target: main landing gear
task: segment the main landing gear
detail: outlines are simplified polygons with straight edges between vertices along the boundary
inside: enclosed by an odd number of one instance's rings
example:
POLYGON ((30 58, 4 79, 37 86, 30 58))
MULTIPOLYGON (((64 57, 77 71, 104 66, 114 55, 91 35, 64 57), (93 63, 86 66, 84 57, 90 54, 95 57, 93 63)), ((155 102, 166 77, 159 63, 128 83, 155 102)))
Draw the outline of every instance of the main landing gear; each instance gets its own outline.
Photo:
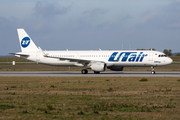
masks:
MULTIPOLYGON (((88 70, 86 69, 84 69, 80 72, 83 74, 88 74, 88 70)), ((94 74, 99 74, 101 72, 98 71, 94 71, 94 74)))
POLYGON ((99 74, 101 72, 97 71, 94 71, 94 74, 99 74))
POLYGON ((88 72, 88 70, 86 69, 84 69, 80 72, 83 74, 87 74, 88 72))
POLYGON ((154 67, 152 65, 151 70, 151 74, 155 74, 154 67))

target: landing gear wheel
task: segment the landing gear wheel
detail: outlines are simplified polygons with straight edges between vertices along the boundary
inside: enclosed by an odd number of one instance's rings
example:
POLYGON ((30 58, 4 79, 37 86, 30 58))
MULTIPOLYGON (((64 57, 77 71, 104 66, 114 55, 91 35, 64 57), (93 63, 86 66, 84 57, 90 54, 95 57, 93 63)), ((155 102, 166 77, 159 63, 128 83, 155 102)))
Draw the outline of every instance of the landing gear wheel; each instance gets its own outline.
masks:
POLYGON ((87 74, 88 72, 88 70, 86 69, 84 69, 80 72, 83 74, 87 74))
POLYGON ((151 74, 155 74, 155 71, 152 71, 151 74))
POLYGON ((101 72, 97 71, 94 71, 94 74, 99 74, 101 72))
POLYGON ((151 70, 151 74, 155 74, 154 67, 152 65, 151 70))

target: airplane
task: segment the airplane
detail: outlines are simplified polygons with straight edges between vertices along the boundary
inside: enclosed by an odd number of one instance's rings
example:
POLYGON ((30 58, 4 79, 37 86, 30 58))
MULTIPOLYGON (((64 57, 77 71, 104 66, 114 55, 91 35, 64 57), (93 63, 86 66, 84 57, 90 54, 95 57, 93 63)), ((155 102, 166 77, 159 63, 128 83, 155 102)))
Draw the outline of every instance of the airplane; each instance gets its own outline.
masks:
POLYGON ((85 68, 81 70, 82 75, 83 74, 87 74, 88 70, 86 69, 91 69, 96 74, 100 74, 98 73, 103 72, 109 69, 113 71, 123 71, 124 67, 151 67, 151 74, 155 74, 155 72, 154 67, 159 66, 163 66, 171 64, 173 61, 172 59, 168 57, 163 53, 158 51, 146 50, 105 50, 85 51, 68 51, 70 50, 62 51, 43 51, 39 46, 38 48, 29 36, 24 29, 17 29, 21 51, 22 52, 13 53, 9 53, 21 58, 35 62, 49 65, 60 66, 74 66, 81 67, 85 68))

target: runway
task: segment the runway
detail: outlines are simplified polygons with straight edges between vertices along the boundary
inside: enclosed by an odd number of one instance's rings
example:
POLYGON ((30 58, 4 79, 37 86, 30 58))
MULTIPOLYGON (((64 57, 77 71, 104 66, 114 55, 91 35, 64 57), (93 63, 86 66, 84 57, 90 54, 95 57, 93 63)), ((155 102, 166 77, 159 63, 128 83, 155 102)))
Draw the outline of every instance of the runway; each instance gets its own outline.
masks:
POLYGON ((163 72, 157 71, 156 74, 151 75, 150 71, 126 71, 118 72, 110 71, 102 72, 99 74, 95 74, 91 71, 90 70, 88 74, 81 74, 80 71, 0 71, 0 76, 13 77, 45 77, 180 77, 180 72, 176 72, 172 71, 168 72, 163 72))

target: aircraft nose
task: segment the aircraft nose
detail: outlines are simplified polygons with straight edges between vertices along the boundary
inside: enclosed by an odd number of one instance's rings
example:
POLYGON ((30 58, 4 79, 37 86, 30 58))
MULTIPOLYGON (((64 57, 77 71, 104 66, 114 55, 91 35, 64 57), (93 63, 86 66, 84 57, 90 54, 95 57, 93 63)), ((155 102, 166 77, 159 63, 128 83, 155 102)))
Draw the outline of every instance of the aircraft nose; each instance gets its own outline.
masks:
POLYGON ((170 57, 167 61, 168 64, 171 64, 173 61, 170 57))

